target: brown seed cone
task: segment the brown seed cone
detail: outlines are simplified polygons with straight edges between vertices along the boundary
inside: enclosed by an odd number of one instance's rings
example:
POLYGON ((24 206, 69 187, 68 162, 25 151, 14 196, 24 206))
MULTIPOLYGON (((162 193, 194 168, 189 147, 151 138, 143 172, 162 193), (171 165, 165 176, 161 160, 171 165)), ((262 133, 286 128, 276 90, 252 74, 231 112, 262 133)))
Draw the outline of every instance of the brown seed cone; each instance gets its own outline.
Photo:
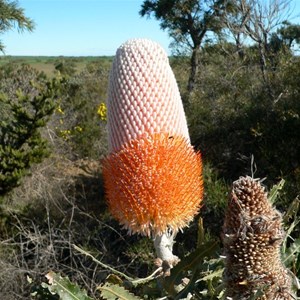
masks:
POLYGON ((226 295, 227 299, 238 300, 249 299, 261 290, 262 295, 258 296, 258 300, 283 300, 292 299, 291 292, 291 281, 286 270, 283 265, 280 258, 280 247, 284 234, 281 223, 282 221, 281 214, 274 208, 268 200, 267 195, 259 181, 247 176, 234 181, 224 224, 222 237, 226 259, 225 264, 224 281, 226 285, 226 295))

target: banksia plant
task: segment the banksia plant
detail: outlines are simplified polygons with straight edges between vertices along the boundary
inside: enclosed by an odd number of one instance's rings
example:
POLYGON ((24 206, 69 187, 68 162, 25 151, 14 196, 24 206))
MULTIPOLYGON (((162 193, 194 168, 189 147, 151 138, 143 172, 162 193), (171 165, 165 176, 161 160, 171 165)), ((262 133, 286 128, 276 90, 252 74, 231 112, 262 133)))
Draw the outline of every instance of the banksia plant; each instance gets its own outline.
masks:
POLYGON ((178 259, 172 254, 173 238, 177 232, 188 225, 198 211, 201 203, 203 191, 202 184, 202 167, 200 154, 195 151, 190 143, 187 124, 179 91, 165 51, 156 43, 146 39, 134 39, 126 42, 118 48, 111 70, 107 104, 109 154, 103 163, 103 173, 108 205, 113 216, 131 233, 138 233, 153 238, 158 257, 172 265, 178 259))
POLYGON ((277 210, 273 208, 267 197, 267 194, 259 181, 248 176, 246 177, 241 177, 233 183, 232 190, 223 228, 223 241, 225 252, 225 266, 224 279, 226 287, 226 299, 239 300, 249 299, 272 300, 282 300, 293 299, 291 295, 291 282, 287 272, 280 259, 280 247, 284 233, 282 227, 282 220, 281 215, 277 210))

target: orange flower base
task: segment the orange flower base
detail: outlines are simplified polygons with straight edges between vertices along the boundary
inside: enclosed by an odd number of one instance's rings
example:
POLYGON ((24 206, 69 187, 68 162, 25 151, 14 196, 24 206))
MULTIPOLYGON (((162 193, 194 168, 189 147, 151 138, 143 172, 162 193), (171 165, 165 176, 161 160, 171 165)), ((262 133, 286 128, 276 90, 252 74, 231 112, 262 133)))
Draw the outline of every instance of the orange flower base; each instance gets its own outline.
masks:
POLYGON ((202 163, 200 153, 196 152, 185 138, 178 136, 170 136, 162 132, 148 136, 143 136, 124 145, 120 151, 111 154, 103 161, 103 172, 108 204, 110 210, 114 217, 132 233, 138 233, 149 236, 161 234, 170 230, 176 232, 186 226, 198 212, 203 196, 202 163))

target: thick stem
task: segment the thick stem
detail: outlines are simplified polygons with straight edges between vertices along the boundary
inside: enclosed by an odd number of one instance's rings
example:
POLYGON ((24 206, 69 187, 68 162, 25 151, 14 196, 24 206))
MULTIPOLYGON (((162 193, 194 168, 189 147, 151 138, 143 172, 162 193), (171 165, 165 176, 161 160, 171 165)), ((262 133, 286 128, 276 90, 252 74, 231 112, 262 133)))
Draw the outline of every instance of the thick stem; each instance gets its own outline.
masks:
POLYGON ((154 241, 154 246, 156 250, 157 256, 159 258, 163 261, 168 261, 174 259, 173 250, 174 239, 174 235, 172 233, 171 235, 166 233, 163 233, 165 234, 155 236, 154 241))
POLYGON ((175 255, 173 253, 173 249, 174 239, 176 234, 172 233, 163 233, 165 234, 155 236, 153 240, 154 241, 154 245, 158 259, 159 263, 157 263, 163 267, 163 271, 166 277, 169 273, 171 268, 179 262, 179 258, 175 255))

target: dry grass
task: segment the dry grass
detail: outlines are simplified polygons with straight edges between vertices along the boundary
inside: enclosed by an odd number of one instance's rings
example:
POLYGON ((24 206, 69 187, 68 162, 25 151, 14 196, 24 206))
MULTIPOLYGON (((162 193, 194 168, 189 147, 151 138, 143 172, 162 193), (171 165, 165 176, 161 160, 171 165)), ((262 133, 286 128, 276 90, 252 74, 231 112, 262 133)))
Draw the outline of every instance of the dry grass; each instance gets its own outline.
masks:
POLYGON ((84 160, 73 162, 57 157, 51 157, 35 169, 30 177, 26 178, 22 186, 16 189, 2 208, 5 216, 0 227, 0 299, 6 300, 15 299, 29 299, 31 292, 41 288, 40 283, 46 280, 45 274, 51 270, 62 274, 86 289, 91 296, 95 297, 97 285, 104 281, 107 275, 107 271, 88 258, 83 256, 74 249, 73 244, 77 245, 93 254, 99 261, 113 266, 123 272, 137 276, 143 276, 150 272, 153 256, 152 248, 148 249, 147 255, 143 257, 143 263, 138 258, 141 251, 140 247, 150 247, 144 239, 137 237, 128 237, 125 232, 121 231, 116 221, 112 220, 106 208, 102 186, 100 163, 96 161, 84 160))

